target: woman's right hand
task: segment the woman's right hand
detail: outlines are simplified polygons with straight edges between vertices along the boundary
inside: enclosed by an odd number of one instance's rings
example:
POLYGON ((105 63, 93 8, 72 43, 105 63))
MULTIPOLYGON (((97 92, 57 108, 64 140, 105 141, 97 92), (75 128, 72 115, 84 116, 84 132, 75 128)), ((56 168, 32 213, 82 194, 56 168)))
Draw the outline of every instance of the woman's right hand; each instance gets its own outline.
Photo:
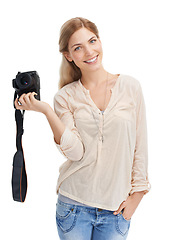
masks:
POLYGON ((25 93, 21 95, 19 99, 17 98, 16 97, 15 104, 16 109, 21 110, 30 110, 40 112, 46 115, 46 111, 47 112, 49 108, 51 108, 49 104, 45 102, 40 101, 36 99, 35 99, 34 95, 38 95, 34 92, 32 92, 25 94, 25 93))

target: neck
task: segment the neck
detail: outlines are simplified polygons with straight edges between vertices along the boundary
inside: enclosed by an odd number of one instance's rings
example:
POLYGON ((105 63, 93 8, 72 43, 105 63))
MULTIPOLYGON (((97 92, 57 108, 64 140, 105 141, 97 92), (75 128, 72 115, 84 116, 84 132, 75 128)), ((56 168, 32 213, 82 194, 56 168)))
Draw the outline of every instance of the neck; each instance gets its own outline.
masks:
POLYGON ((97 70, 98 71, 88 72, 82 72, 81 82, 82 82, 84 86, 88 89, 91 89, 99 87, 101 84, 107 80, 107 72, 103 67, 97 70))

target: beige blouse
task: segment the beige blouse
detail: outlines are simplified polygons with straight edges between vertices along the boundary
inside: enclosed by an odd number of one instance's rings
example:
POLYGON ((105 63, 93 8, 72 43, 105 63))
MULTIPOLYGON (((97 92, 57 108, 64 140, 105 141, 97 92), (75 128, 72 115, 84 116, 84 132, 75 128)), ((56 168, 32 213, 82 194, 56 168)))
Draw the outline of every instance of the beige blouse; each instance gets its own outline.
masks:
POLYGON ((150 190, 151 186, 148 179, 148 155, 147 136, 146 113, 145 104, 141 86, 138 80, 128 75, 120 74, 115 84, 111 90, 111 97, 107 107, 102 114, 90 96, 90 91, 84 87, 80 79, 66 85, 57 92, 54 97, 54 110, 66 127, 61 137, 60 144, 55 144, 61 153, 65 156, 66 160, 59 168, 59 176, 57 184, 57 195, 59 191, 61 194, 74 200, 90 206, 114 211, 117 210, 121 203, 131 194, 138 191, 144 191, 145 195, 150 190))

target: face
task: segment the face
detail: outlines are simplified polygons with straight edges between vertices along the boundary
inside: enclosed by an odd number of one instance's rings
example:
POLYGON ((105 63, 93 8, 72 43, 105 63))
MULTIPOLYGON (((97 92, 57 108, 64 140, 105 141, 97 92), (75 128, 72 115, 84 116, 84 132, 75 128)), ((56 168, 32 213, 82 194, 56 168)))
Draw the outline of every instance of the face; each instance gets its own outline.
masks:
POLYGON ((102 49, 102 45, 100 40, 94 33, 83 27, 75 32, 71 37, 69 41, 68 48, 69 52, 64 54, 66 58, 70 61, 74 61, 75 64, 80 68, 82 72, 85 71, 93 71, 99 69, 102 65, 102 58, 103 54, 102 49))

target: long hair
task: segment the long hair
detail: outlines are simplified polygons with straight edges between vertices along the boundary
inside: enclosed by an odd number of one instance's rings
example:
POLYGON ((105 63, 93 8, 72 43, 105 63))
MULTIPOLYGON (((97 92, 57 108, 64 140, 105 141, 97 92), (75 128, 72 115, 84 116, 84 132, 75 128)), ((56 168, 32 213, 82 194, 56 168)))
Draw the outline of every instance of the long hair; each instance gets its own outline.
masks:
POLYGON ((73 62, 69 62, 66 58, 63 53, 69 51, 68 48, 68 46, 69 40, 73 33, 83 27, 87 28, 88 30, 92 32, 99 38, 99 33, 97 28, 95 24, 92 22, 84 18, 80 17, 75 17, 77 18, 73 18, 65 22, 62 26, 60 30, 59 46, 59 50, 61 54, 62 52, 62 62, 60 68, 60 79, 58 85, 58 89, 60 89, 64 86, 74 81, 76 81, 80 79, 81 77, 81 71, 79 67, 75 65, 76 64, 72 61, 73 62))

